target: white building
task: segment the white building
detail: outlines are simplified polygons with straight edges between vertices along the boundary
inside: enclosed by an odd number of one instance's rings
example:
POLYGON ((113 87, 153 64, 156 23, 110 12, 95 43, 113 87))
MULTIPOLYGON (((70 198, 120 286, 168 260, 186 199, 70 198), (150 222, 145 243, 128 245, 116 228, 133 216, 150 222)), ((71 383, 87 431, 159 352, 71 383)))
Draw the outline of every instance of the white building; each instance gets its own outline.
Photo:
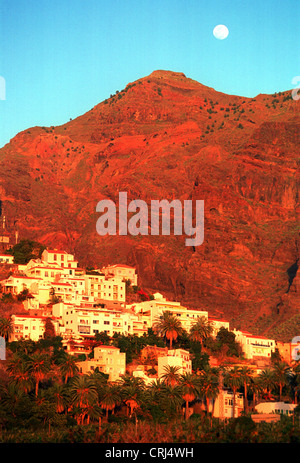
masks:
POLYGON ((292 415, 297 405, 298 404, 294 404, 282 402, 264 402, 260 403, 255 406, 255 410, 260 414, 271 414, 276 413, 274 414, 288 415, 292 415))
POLYGON ((42 280, 36 277, 22 276, 16 276, 12 275, 7 279, 1 282, 3 293, 10 293, 14 295, 17 295, 23 291, 23 290, 28 289, 29 292, 33 294, 38 294, 38 287, 42 280))
POLYGON ((213 329, 213 333, 211 334, 215 337, 216 337, 221 327, 222 327, 228 330, 229 332, 229 329, 230 325, 228 321, 220 319, 210 318, 209 316, 208 321, 213 329))
POLYGON ((74 276, 75 274, 75 269, 77 269, 78 262, 75 260, 73 255, 68 253, 64 251, 54 250, 49 250, 47 249, 43 251, 42 256, 42 261, 48 264, 57 264, 65 270, 69 276, 74 276))
POLYGON ((12 264, 14 263, 14 259, 12 255, 1 254, 0 257, 0 265, 1 263, 4 264, 12 264))
POLYGON ((113 277, 118 278, 122 280, 130 280, 132 285, 137 285, 137 278, 136 269, 133 267, 126 265, 120 264, 116 264, 114 265, 110 265, 101 269, 101 273, 102 271, 108 278, 113 277))
POLYGON ((262 336, 255 336, 250 333, 243 331, 239 331, 234 329, 233 332, 236 337, 236 341, 240 343, 246 358, 251 359, 262 357, 270 359, 272 352, 275 352, 275 340, 266 338, 262 336))
POLYGON ((80 372, 84 374, 90 373, 94 371, 98 368, 102 372, 109 375, 109 381, 117 381, 123 375, 125 375, 126 369, 126 354, 120 352, 120 349, 113 346, 106 346, 105 345, 101 346, 95 347, 94 352, 94 359, 91 359, 80 362, 77 363, 80 372))
MULTIPOLYGON (((42 317, 32 316, 25 314, 27 315, 12 315, 12 322, 14 330, 12 335, 10 337, 9 341, 17 341, 21 339, 30 339, 34 341, 38 341, 44 337, 45 327, 45 323, 48 317, 42 317)), ((56 335, 58 331, 58 320, 51 319, 54 326, 55 331, 56 335)))
POLYGON ((67 335, 90 337, 100 332, 104 332, 111 336, 115 333, 125 334, 123 335, 133 334, 133 323, 137 318, 137 316, 128 312, 124 312, 116 310, 110 310, 102 308, 89 306, 76 306, 73 304, 58 303, 53 306, 53 316, 59 318, 64 328, 60 330, 67 335))
POLYGON ((153 300, 127 305, 127 308, 133 309, 139 316, 142 321, 147 328, 152 328, 154 324, 158 321, 159 317, 165 312, 169 312, 177 317, 180 321, 183 328, 188 332, 192 326, 200 317, 204 317, 208 320, 208 312, 199 310, 191 309, 181 306, 180 302, 168 301, 164 298, 157 297, 153 300))
POLYGON ((84 276, 85 280, 86 294, 89 294, 94 297, 95 300, 104 301, 112 301, 125 302, 126 298, 126 283, 118 278, 109 278, 102 274, 97 275, 97 274, 87 274, 84 276))
POLYGON ((158 357, 158 378, 162 377, 166 372, 166 367, 170 366, 179 367, 178 372, 181 375, 185 373, 192 373, 192 363, 189 352, 185 350, 181 349, 168 350, 167 355, 161 356, 158 357))
POLYGON ((239 417, 244 408, 244 398, 242 393, 236 393, 235 402, 235 407, 233 411, 234 396, 232 391, 228 389, 222 389, 218 395, 214 402, 210 401, 210 412, 214 411, 213 412, 213 416, 221 419, 239 417))

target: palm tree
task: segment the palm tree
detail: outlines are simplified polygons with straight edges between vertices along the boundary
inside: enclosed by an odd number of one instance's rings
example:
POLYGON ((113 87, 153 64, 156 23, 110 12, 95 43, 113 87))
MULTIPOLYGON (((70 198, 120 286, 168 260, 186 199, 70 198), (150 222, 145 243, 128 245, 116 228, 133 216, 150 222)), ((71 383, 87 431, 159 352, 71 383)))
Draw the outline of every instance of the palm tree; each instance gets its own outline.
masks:
MULTIPOLYGON (((11 382, 5 385, 0 383, 0 407, 7 410, 11 416, 16 417, 16 411, 20 403, 26 399, 29 400, 29 396, 19 387, 17 382, 11 382)), ((28 407, 28 402, 27 405, 28 407)))
POLYGON ((266 393, 269 397, 274 386, 274 372, 270 368, 264 369, 266 370, 261 371, 258 377, 262 388, 266 393))
POLYGON ((293 366, 293 370, 294 384, 295 382, 294 388, 294 392, 295 404, 299 403, 298 402, 298 394, 300 390, 300 362, 298 359, 298 362, 294 365, 293 366))
POLYGON ((253 408, 255 407, 256 403, 256 398, 262 393, 263 389, 261 381, 259 377, 258 376, 252 378, 250 384, 249 383, 249 388, 253 395, 253 400, 252 398, 253 405, 252 403, 253 408))
POLYGON ((241 376, 241 380, 243 384, 244 388, 244 410, 247 414, 248 410, 248 386, 251 382, 253 375, 251 368, 245 366, 240 369, 241 376))
POLYGON ((70 355, 66 354, 60 359, 59 364, 59 369, 61 374, 64 379, 65 384, 67 383, 68 379, 73 377, 76 373, 78 373, 79 369, 76 363, 76 360, 70 355))
POLYGON ((141 378, 135 377, 127 375, 123 375, 120 383, 122 400, 123 400, 127 407, 127 414, 131 417, 135 410, 139 407, 143 400, 143 393, 145 389, 145 381, 141 378))
POLYGON ((179 384, 180 380, 180 376, 181 367, 177 366, 166 365, 168 366, 164 366, 165 373, 161 376, 161 378, 166 385, 174 386, 179 384))
POLYGON ((278 384, 279 388, 279 401, 281 401, 282 396, 282 392, 283 386, 288 384, 289 379, 291 376, 291 369, 287 364, 286 362, 278 362, 274 365, 273 369, 274 379, 275 384, 278 384))
MULTIPOLYGON (((159 409, 168 415, 178 411, 182 403, 182 389, 180 385, 172 386, 168 385, 163 381, 161 379, 157 379, 150 384, 145 391, 145 401, 148 405, 150 407, 154 405, 159 409)), ((181 376, 180 379, 181 382, 181 376)))
POLYGON ((240 369, 236 366, 233 367, 233 368, 228 371, 227 372, 225 376, 225 381, 227 385, 233 392, 233 417, 235 417, 236 395, 237 391, 242 384, 242 378, 240 369))
POLYGON ((80 376, 74 376, 71 380, 69 384, 70 397, 71 403, 75 411, 78 416, 77 420, 78 424, 83 424, 86 415, 90 416, 91 406, 97 409, 98 401, 98 397, 96 385, 93 379, 86 375, 80 376))
POLYGON ((131 417, 136 409, 141 405, 143 392, 144 389, 134 385, 129 385, 126 387, 122 387, 122 396, 123 400, 127 407, 128 412, 127 414, 131 417))
POLYGON ((36 353, 30 356, 27 364, 28 366, 28 370, 32 378, 34 379, 35 383, 35 394, 37 398, 38 392, 39 382, 44 379, 49 372, 50 370, 50 365, 49 358, 44 355, 39 353, 36 353))
POLYGON ((49 391, 51 398, 55 405, 55 408, 57 413, 61 413, 64 411, 66 411, 68 402, 67 397, 67 391, 64 385, 59 384, 55 383, 51 389, 49 391))
POLYGON ((18 384, 19 388, 23 390, 27 394, 32 388, 33 383, 29 373, 29 369, 27 364, 24 358, 18 354, 14 354, 12 358, 9 361, 6 367, 7 372, 14 382, 18 384))
POLYGON ((165 384, 164 387, 163 394, 162 394, 160 403, 161 403, 164 410, 166 410, 167 415, 170 415, 174 413, 179 413, 177 412, 181 409, 182 399, 182 389, 180 385, 170 386, 172 385, 165 384))
POLYGON ((12 382, 18 385, 19 389, 26 393, 30 392, 33 387, 33 382, 28 365, 24 361, 15 359, 11 361, 9 365, 7 366, 7 370, 13 381, 12 382))
POLYGON ((166 384, 159 378, 155 380, 147 387, 146 391, 148 398, 149 403, 153 403, 158 404, 160 399, 163 395, 165 391, 166 387, 166 384))
POLYGON ((176 316, 172 314, 168 311, 165 311, 153 325, 154 332, 159 335, 166 338, 170 343, 170 349, 172 349, 172 342, 177 339, 179 335, 183 334, 183 329, 180 320, 176 316))
POLYGON ((2 336, 7 342, 13 333, 14 332, 14 328, 13 323, 11 318, 0 317, 0 336, 2 336))
POLYGON ((180 384, 182 389, 182 397, 185 402, 185 418, 188 419, 189 405, 190 402, 194 401, 199 394, 199 392, 200 382, 198 377, 190 373, 185 373, 181 376, 180 380, 180 384))
POLYGON ((193 341, 200 342, 202 347, 203 341, 203 340, 208 338, 212 333, 213 332, 213 328, 211 324, 207 319, 206 317, 202 316, 201 316, 192 326, 190 330, 190 339, 193 341))
POLYGON ((107 383, 102 389, 100 394, 100 398, 99 399, 100 405, 106 412, 106 419, 108 419, 108 412, 110 411, 114 412, 115 407, 121 403, 122 401, 121 390, 119 385, 115 383, 107 383))
MULTIPOLYGON (((213 371, 211 370, 207 370, 209 371, 203 371, 203 372, 200 376, 200 395, 204 397, 206 401, 206 405, 207 415, 209 414, 209 404, 210 400, 215 400, 219 393, 219 378, 217 374, 213 371)), ((213 412, 212 410, 212 414, 213 416, 213 412)))

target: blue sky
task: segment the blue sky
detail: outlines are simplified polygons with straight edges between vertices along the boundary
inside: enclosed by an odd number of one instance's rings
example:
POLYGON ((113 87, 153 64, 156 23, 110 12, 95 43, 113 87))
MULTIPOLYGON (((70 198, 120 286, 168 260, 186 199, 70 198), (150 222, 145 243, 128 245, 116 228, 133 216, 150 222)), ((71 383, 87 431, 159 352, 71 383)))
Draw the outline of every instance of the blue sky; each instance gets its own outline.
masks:
POLYGON ((270 93, 292 89, 292 79, 300 74, 300 0, 123 0, 0 0, 0 76, 5 79, 5 100, 0 100, 0 148, 20 131, 36 125, 44 126, 59 125, 82 114, 131 82, 145 76, 158 69, 184 72, 186 76, 226 93, 252 97, 260 93, 270 93), (212 33, 214 26, 224 23, 230 31, 226 40, 217 40, 212 33))

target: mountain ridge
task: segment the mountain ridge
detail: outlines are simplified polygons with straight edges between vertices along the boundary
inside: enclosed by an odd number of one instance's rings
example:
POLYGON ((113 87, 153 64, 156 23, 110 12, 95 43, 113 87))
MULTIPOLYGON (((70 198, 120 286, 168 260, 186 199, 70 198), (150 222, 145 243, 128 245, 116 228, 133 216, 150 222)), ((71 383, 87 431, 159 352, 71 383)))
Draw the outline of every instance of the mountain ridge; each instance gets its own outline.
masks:
POLYGON ((97 266, 120 261, 138 267, 142 286, 151 290, 157 289, 192 306, 207 309, 214 315, 229 318, 242 326, 253 327, 259 317, 276 317, 279 321, 299 312, 300 300, 299 271, 290 279, 288 271, 299 259, 299 102, 292 100, 290 91, 250 98, 227 95, 205 86, 179 72, 158 70, 131 83, 81 116, 57 127, 35 127, 22 131, 0 150, 0 197, 11 236, 18 229, 19 237, 36 239, 51 247, 56 246, 75 253, 82 265, 97 266), (184 237, 148 237, 114 236, 100 237, 96 232, 96 205, 99 200, 107 198, 117 202, 119 191, 127 191, 129 199, 205 199, 205 243, 194 250, 184 247, 184 237))

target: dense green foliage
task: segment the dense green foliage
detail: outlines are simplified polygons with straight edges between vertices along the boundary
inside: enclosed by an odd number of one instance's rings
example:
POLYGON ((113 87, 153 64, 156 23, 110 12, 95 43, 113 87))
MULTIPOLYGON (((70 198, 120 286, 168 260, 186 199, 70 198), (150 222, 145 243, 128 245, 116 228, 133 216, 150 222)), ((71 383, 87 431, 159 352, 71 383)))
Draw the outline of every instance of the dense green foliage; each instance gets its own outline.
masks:
POLYGON ((14 256, 14 264, 27 264, 31 259, 35 259, 40 258, 43 252, 46 248, 45 246, 35 241, 26 239, 22 240, 6 252, 14 256))
MULTIPOLYGON (((183 333, 177 340, 177 345, 188 346, 197 361, 193 374, 179 374, 175 367, 167 369, 164 376, 147 385, 141 379, 126 375, 117 382, 110 382, 105 374, 98 371, 85 375, 79 373, 75 357, 68 355, 64 349, 60 337, 48 337, 37 342, 25 340, 8 343, 8 359, 6 363, 6 374, 0 380, 0 442, 101 442, 105 443, 126 442, 300 442, 299 406, 293 417, 283 416, 278 423, 254 423, 251 417, 251 411, 245 410, 241 417, 224 421, 213 418, 207 407, 209 400, 214 400, 218 393, 220 372, 222 371, 225 386, 245 394, 253 406, 254 397, 262 397, 266 394, 274 394, 276 399, 282 398, 291 401, 299 396, 300 375, 300 364, 292 368, 279 360, 255 378, 247 367, 211 368, 208 362, 208 354, 203 353, 201 343, 190 339, 183 333), (197 413, 188 418, 189 408, 197 406, 197 413)), ((97 337, 119 347, 136 359, 144 345, 165 343, 150 329, 148 335, 140 338, 120 336, 106 339, 103 333, 97 337)))

